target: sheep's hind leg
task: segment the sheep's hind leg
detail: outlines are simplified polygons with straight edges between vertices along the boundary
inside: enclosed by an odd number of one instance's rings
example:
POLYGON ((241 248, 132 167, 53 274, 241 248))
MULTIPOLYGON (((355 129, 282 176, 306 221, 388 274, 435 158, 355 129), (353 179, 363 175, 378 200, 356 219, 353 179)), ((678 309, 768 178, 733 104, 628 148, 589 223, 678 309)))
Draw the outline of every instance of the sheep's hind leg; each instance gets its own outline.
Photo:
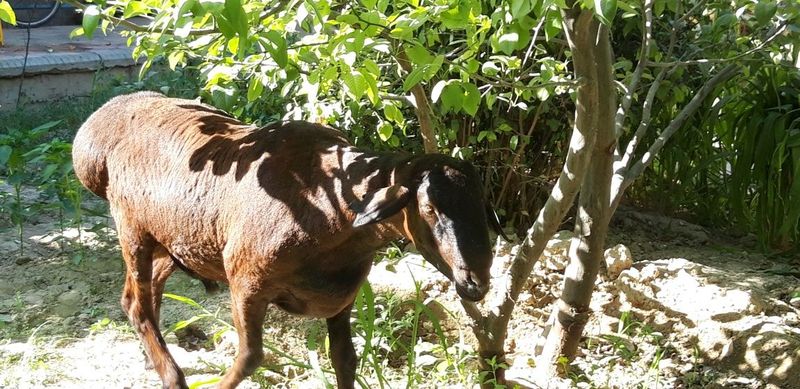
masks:
MULTIPOLYGON (((176 268, 174 260, 169 253, 163 246, 159 245, 154 249, 153 258, 152 285, 152 292, 154 321, 160 329, 160 309, 162 304, 164 288, 167 280, 176 268)), ((145 369, 152 370, 154 367, 153 363, 145 353, 145 369)))
POLYGON ((134 329, 139 336, 144 346, 148 358, 153 364, 160 377, 165 388, 188 388, 184 375, 170 354, 159 329, 154 310, 153 281, 153 254, 157 244, 148 234, 138 232, 127 227, 125 221, 115 218, 118 225, 120 246, 126 266, 126 279, 121 303, 134 329))

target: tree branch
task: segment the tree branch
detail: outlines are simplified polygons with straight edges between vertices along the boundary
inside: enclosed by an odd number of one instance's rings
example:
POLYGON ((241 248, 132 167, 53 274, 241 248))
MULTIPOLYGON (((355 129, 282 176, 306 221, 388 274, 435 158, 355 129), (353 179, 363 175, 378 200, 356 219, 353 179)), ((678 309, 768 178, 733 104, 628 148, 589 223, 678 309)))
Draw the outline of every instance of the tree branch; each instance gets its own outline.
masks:
POLYGON ((738 60, 751 55, 764 49, 774 40, 786 30, 788 22, 784 22, 774 33, 761 43, 755 47, 741 54, 728 58, 701 59, 684 61, 662 62, 649 62, 647 66, 656 67, 664 67, 685 66, 696 65, 711 64, 726 63, 738 60))
POLYGON ((627 88, 627 91, 620 104, 615 117, 615 133, 618 138, 622 134, 624 122, 631 104, 633 96, 638 86, 645 68, 649 60, 649 56, 652 38, 652 30, 653 16, 652 14, 653 0, 644 0, 645 19, 644 24, 644 28, 645 32, 642 38, 642 46, 639 61, 635 69, 630 83, 627 88))
POLYGON ((399 95, 386 93, 387 94, 382 94, 381 93, 380 98, 385 100, 396 101, 401 102, 409 106, 414 107, 415 105, 415 101, 411 98, 408 96, 399 95))
POLYGON ((642 105, 642 116, 638 127, 634 134, 626 146, 626 150, 620 161, 618 163, 622 169, 628 169, 630 161, 640 141, 644 136, 649 128, 653 102, 656 94, 665 76, 668 72, 664 68, 657 76, 649 88, 646 98, 642 105))
MULTIPOLYGON (((435 131, 434 117, 431 105, 427 95, 421 83, 416 83, 411 89, 415 102, 414 106, 416 107, 415 111, 420 125, 420 131, 423 141, 423 146, 426 153, 438 153, 438 146, 435 131)), ((404 48, 400 44, 396 44, 396 57, 401 68, 409 74, 413 71, 412 65, 405 52, 404 48)))
POLYGON ((613 204, 619 203, 617 197, 621 197, 622 192, 652 163, 654 156, 658 154, 670 137, 685 123, 687 119, 699 109, 703 102, 716 87, 729 80, 736 75, 739 69, 738 65, 732 64, 724 68, 716 75, 707 81, 687 105, 683 108, 663 131, 640 160, 635 163, 627 172, 623 183, 617 193, 612 194, 614 199, 613 204))

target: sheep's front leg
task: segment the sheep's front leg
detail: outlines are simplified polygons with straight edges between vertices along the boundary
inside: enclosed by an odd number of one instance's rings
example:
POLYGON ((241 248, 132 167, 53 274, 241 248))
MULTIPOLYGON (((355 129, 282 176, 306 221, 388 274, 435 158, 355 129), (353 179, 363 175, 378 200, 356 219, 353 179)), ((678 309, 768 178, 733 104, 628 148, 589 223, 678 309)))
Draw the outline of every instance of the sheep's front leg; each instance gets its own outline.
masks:
POLYGON ((251 285, 258 285, 258 282, 249 280, 245 277, 228 277, 232 280, 230 286, 232 305, 232 316, 239 339, 239 347, 238 354, 232 367, 225 375, 219 385, 219 389, 227 389, 234 388, 243 380, 254 372, 262 361, 264 355, 262 345, 263 326, 267 305, 266 301, 261 297, 257 291, 252 289, 251 285))
POLYGON ((352 303, 336 315, 327 319, 327 325, 330 343, 330 352, 333 366, 336 374, 338 387, 342 389, 354 388, 355 374, 357 362, 355 351, 352 341, 351 333, 350 320, 352 303))

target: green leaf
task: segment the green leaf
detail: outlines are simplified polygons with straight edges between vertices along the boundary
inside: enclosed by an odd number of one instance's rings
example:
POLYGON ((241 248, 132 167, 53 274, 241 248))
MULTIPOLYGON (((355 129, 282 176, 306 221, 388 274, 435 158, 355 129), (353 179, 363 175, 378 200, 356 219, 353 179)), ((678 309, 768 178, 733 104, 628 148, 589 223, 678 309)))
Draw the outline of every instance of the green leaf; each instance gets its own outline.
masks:
POLYGON ((460 84, 461 83, 448 83, 444 88, 441 94, 442 108, 445 113, 451 110, 455 112, 460 110, 462 106, 464 98, 464 92, 460 84))
POLYGON ((42 171, 40 174, 41 178, 45 180, 49 179, 52 175, 58 168, 58 165, 54 164, 48 164, 42 171))
POLYGON ((485 97, 486 99, 486 101, 487 107, 491 109, 495 101, 496 101, 497 97, 495 94, 491 93, 487 93, 485 97))
POLYGON ((13 150, 11 146, 5 145, 1 145, 0 148, 0 167, 4 167, 8 160, 13 150))
POLYGON ((174 71, 176 68, 178 64, 183 63, 184 58, 185 54, 183 51, 172 51, 168 56, 168 64, 170 69, 174 71))
POLYGON ((533 9, 533 3, 529 0, 510 0, 510 10, 511 14, 514 19, 518 19, 526 15, 533 9))
POLYGON ((264 87, 262 80, 260 75, 256 75, 251 77, 249 83, 247 93, 247 98, 249 102, 256 101, 261 95, 263 91, 264 87))
POLYGON ((516 150, 518 145, 518 141, 519 139, 518 135, 514 135, 510 138, 509 142, 509 146, 512 150, 516 150))
POLYGON ((177 6, 175 7, 173 15, 173 19, 176 25, 181 24, 181 20, 184 19, 185 15, 192 9, 197 2, 197 0, 180 0, 177 6))
POLYGON ((379 126, 378 130, 378 134, 380 139, 385 142, 390 138, 391 138, 393 131, 393 126, 386 122, 384 122, 379 126))
POLYGON ((48 130, 54 127, 62 122, 62 120, 57 120, 53 121, 47 122, 32 129, 30 132, 33 135, 38 136, 42 134, 48 130))
POLYGON ((362 74, 356 71, 351 71, 349 72, 342 72, 341 76, 344 83, 347 88, 347 92, 354 100, 358 100, 362 97, 366 90, 367 86, 362 74))
POLYGON ((225 7, 225 0, 199 0, 200 5, 208 12, 214 15, 218 15, 221 14, 225 7))
POLYGON ((715 30, 728 28, 735 23, 736 23, 737 19, 735 15, 731 13, 725 13, 717 18, 714 22, 713 27, 715 30))
POLYGON ((473 116, 476 114, 480 104, 481 98, 480 92, 475 84, 469 83, 463 84, 464 94, 462 109, 471 116, 473 116))
POLYGON ((429 64, 433 60, 433 56, 430 54, 426 48, 420 45, 407 45, 407 47, 404 47, 405 52, 412 63, 416 65, 420 65, 429 64))
POLYGON ((438 55, 432 60, 430 64, 415 67, 405 80, 403 84, 403 88, 406 92, 423 80, 431 79, 438 72, 442 65, 444 60, 444 55, 438 55))
POLYGON ((420 67, 415 67, 405 80, 403 83, 403 90, 406 92, 416 85, 421 81, 422 81, 425 75, 425 66, 420 67))
POLYGON ((481 67, 481 72, 486 75, 489 76, 494 76, 500 72, 501 70, 494 61, 488 61, 483 63, 481 67))
POLYGON ((200 315, 198 316, 194 316, 186 320, 183 320, 178 322, 171 327, 167 332, 169 333, 177 331, 187 327, 192 324, 204 318, 206 316, 204 315, 200 315))
POLYGON ((288 47, 285 38, 277 31, 268 31, 265 35, 268 40, 273 44, 267 45, 267 49, 273 59, 281 68, 285 68, 288 64, 288 47))
POLYGON ((469 74, 473 74, 477 72, 480 67, 480 62, 473 58, 471 58, 467 61, 466 68, 466 69, 469 74))
POLYGON ((368 70, 363 68, 358 70, 359 71, 366 86, 366 90, 367 96, 371 102, 375 105, 379 104, 380 101, 379 96, 379 91, 377 83, 377 78, 368 70))
POLYGON ((541 101, 545 101, 549 98, 550 94, 550 93, 547 88, 541 87, 543 88, 537 88, 536 91, 537 98, 541 101))
POLYGON ((617 0, 594 0, 594 9, 596 14, 601 22, 606 25, 610 26, 616 14, 617 8, 617 0))
POLYGON ((519 33, 512 31, 501 34, 496 40, 495 49, 504 53, 508 55, 512 54, 516 47, 519 41, 519 33))
POLYGON ((339 15, 336 19, 338 22, 346 24, 353 25, 358 24, 360 21, 356 15, 350 14, 346 14, 342 15, 339 15))
POLYGON ((772 18, 775 14, 777 9, 777 4, 773 2, 769 1, 762 1, 757 2, 755 6, 755 14, 757 22, 761 25, 767 24, 772 18))
POLYGON ((444 60, 444 55, 437 55, 429 65, 425 67, 425 79, 428 80, 434 77, 439 70, 440 70, 444 60))
POLYGON ((126 19, 139 15, 143 15, 148 13, 149 9, 146 4, 142 1, 130 1, 126 6, 123 12, 123 18, 126 19))
POLYGON ((659 16, 663 13, 666 7, 666 4, 667 0, 655 0, 654 3, 653 10, 654 16, 658 17, 659 16))
POLYGON ((195 301, 190 298, 182 296, 172 294, 168 293, 163 293, 163 296, 180 302, 202 310, 202 306, 195 301))
POLYGON ((388 104, 384 106, 384 116, 388 119, 398 124, 404 124, 404 118, 399 108, 392 104, 388 104))
POLYGON ((197 381, 189 385, 189 389, 199 389, 204 386, 209 385, 211 385, 220 382, 223 378, 219 376, 217 377, 213 377, 208 379, 197 381))
POLYGON ((86 36, 91 39, 93 34, 97 27, 100 19, 100 9, 95 5, 89 5, 84 11, 82 23, 83 30, 86 36))
POLYGON ((71 31, 69 35, 70 40, 71 39, 77 37, 84 36, 85 34, 83 27, 77 27, 71 31))
POLYGON ((0 0, 0 20, 7 23, 12 25, 16 25, 16 18, 15 14, 8 1, 0 0))
POLYGON ((222 16, 229 22, 231 29, 240 37, 239 49, 237 54, 241 57, 243 57, 248 46, 249 32, 249 28, 246 14, 240 0, 225 0, 222 16))

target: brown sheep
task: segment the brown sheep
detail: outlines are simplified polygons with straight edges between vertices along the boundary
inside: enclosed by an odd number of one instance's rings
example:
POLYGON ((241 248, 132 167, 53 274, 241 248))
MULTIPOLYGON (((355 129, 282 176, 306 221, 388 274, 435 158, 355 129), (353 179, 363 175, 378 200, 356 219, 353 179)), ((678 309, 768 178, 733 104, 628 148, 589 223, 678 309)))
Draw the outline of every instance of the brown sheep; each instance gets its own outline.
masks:
POLYGON ((109 201, 127 271, 121 304, 144 345, 145 351, 166 387, 187 388, 184 375, 168 351, 158 328, 158 312, 165 280, 177 266, 202 279, 229 283, 233 321, 239 337, 239 351, 234 364, 221 381, 220 388, 233 388, 258 367, 263 357, 262 330, 267 305, 273 304, 291 313, 327 319, 332 362, 340 388, 354 386, 356 357, 351 338, 349 318, 355 296, 371 267, 375 251, 391 241, 403 237, 412 241, 427 260, 454 282, 460 297, 477 302, 488 292, 492 257, 488 226, 499 227, 487 214, 480 179, 472 164, 442 155, 411 156, 398 153, 380 153, 354 148, 341 133, 328 127, 300 121, 282 122, 259 128, 242 123, 209 106, 194 101, 170 98, 148 91, 116 97, 92 114, 78 131, 72 148, 75 173, 88 189, 109 201))

